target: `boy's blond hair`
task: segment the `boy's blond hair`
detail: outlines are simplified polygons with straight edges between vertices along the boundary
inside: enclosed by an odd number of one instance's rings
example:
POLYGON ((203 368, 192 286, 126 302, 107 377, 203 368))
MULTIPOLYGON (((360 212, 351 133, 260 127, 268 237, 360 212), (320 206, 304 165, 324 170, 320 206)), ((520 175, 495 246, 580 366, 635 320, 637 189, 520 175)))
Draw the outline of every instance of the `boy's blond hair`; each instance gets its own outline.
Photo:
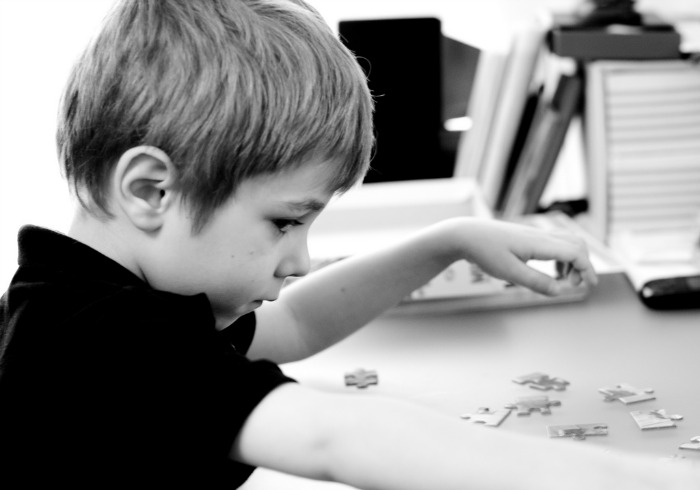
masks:
POLYGON ((200 230, 216 208, 229 198, 244 179, 289 168, 315 156, 332 160, 337 167, 336 179, 330 183, 334 191, 345 191, 364 175, 369 163, 372 145, 372 102, 364 74, 354 58, 314 9, 300 0, 125 0, 116 6, 101 31, 75 65, 62 100, 57 135, 58 150, 65 177, 85 208, 109 217, 107 183, 112 166, 127 149, 141 145, 155 146, 167 153, 177 171, 177 185, 200 230))

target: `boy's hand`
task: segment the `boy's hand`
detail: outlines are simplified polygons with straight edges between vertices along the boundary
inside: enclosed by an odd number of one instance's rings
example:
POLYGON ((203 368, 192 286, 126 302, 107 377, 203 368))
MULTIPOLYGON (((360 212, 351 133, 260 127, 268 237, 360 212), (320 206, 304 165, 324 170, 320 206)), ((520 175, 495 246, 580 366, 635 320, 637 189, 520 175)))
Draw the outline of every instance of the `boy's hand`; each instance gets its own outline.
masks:
POLYGON ((498 278, 527 287, 537 292, 548 295, 558 294, 562 284, 554 278, 526 265, 527 260, 555 260, 564 264, 564 269, 568 271, 568 279, 575 285, 585 282, 594 286, 597 282, 596 274, 588 256, 586 244, 582 238, 564 231, 545 231, 529 226, 492 220, 473 220, 467 224, 467 236, 462 238, 464 258, 478 265, 484 272, 498 278))

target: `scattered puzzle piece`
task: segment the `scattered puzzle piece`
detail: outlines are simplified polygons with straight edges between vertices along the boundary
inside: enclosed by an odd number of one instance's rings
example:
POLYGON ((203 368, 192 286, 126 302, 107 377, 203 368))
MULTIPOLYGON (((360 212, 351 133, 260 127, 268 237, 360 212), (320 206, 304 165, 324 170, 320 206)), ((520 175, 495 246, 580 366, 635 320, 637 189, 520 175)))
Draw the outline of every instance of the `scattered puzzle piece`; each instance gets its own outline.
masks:
POLYGON ((700 436, 696 436, 692 438, 691 437, 691 442, 682 444, 679 447, 679 449, 684 449, 689 450, 700 451, 700 436))
POLYGON ((566 389, 566 386, 570 384, 569 382, 561 378, 555 377, 553 378, 544 373, 539 372, 535 372, 527 375, 521 376, 513 379, 514 382, 520 384, 529 384, 530 388, 546 391, 551 390, 562 391, 566 389))
POLYGON ((551 414, 551 406, 560 406, 562 402, 554 400, 549 400, 549 396, 533 396, 531 397, 522 397, 517 399, 515 403, 506 405, 506 408, 513 409, 517 409, 517 416, 527 416, 534 411, 539 411, 541 414, 546 415, 551 414))
POLYGON ((372 370, 360 369, 345 374, 345 386, 355 386, 364 389, 371 385, 378 385, 378 376, 376 371, 372 370))
POLYGON ((495 410, 493 411, 486 407, 481 407, 477 409, 476 414, 462 414, 460 418, 471 419, 473 422, 483 424, 483 425, 496 427, 500 425, 510 413, 510 409, 495 410))
POLYGON ((641 430, 645 430, 676 427, 675 421, 681 420, 684 418, 680 415, 668 415, 664 409, 657 409, 659 410, 641 411, 634 411, 630 413, 641 430))
POLYGON ((547 428, 548 435, 552 438, 567 437, 577 440, 584 440, 588 436, 608 435, 608 428, 607 424, 599 423, 591 423, 589 424, 563 425, 549 426, 547 428))
POLYGON ((629 404, 652 400, 656 399, 653 394, 654 390, 650 388, 642 389, 638 389, 626 383, 621 383, 613 387, 601 388, 597 391, 605 395, 604 401, 608 402, 618 400, 625 404, 629 404))

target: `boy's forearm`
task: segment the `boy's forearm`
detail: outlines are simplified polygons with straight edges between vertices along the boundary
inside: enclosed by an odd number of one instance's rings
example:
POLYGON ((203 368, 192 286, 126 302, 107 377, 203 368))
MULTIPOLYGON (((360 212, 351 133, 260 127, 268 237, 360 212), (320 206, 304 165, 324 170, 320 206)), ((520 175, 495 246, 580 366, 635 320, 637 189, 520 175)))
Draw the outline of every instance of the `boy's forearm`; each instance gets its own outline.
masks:
POLYGON ((490 429, 398 400, 386 399, 346 401, 347 410, 355 420, 355 426, 340 437, 336 446, 330 446, 329 451, 339 450, 330 458, 336 465, 330 473, 335 480, 364 489, 420 490, 430 488, 445 490, 548 490, 618 490, 624 488, 639 490, 660 490, 700 488, 697 471, 693 477, 688 468, 678 467, 677 471, 649 458, 629 456, 575 443, 567 446, 558 441, 490 429))
POLYGON ((453 236, 458 233, 456 223, 443 222, 426 229, 403 242, 375 252, 351 257, 325 267, 294 283, 286 288, 283 301, 293 312, 298 323, 308 326, 310 354, 323 349, 350 334, 389 308, 395 305, 417 288, 424 284, 460 257, 455 249, 453 236))
POLYGON ((687 490, 699 488, 699 474, 688 466, 670 464, 648 458, 624 455, 577 443, 526 436, 487 428, 406 401, 375 396, 354 396, 320 393, 295 384, 273 392, 252 414, 234 448, 233 456, 246 462, 305 477, 341 482, 361 489, 406 490, 433 488, 444 490, 550 490, 617 490, 630 488, 636 490, 687 490))

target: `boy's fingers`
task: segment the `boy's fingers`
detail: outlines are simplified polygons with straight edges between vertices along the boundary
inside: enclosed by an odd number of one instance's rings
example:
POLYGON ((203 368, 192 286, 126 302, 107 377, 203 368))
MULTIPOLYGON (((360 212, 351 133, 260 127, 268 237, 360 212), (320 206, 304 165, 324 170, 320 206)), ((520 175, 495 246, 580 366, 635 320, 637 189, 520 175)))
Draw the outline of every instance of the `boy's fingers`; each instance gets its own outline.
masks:
POLYGON ((520 261, 515 261, 511 269, 513 273, 513 277, 512 281, 517 283, 539 293, 551 296, 558 295, 561 291, 562 285, 561 281, 566 280, 575 286, 579 285, 584 282, 590 285, 595 285, 597 282, 597 278, 591 266, 583 270, 578 268, 570 263, 557 263, 557 273, 555 278, 545 273, 535 269, 520 261))
POLYGON ((590 261, 586 259, 585 263, 581 264, 581 265, 574 263, 574 266, 572 270, 576 275, 576 279, 578 280, 577 284, 581 282, 585 282, 588 284, 593 286, 597 284, 597 276, 593 267, 590 261))
POLYGON ((584 281, 592 285, 597 284, 597 278, 592 264, 590 260, 587 247, 584 241, 579 237, 569 234, 556 234, 556 238, 564 241, 555 240, 551 242, 551 247, 541 247, 537 249, 536 256, 531 258, 548 260, 553 259, 558 261, 557 268, 557 275, 563 277, 570 276, 575 271, 576 275, 573 279, 577 280, 577 284, 584 281))
POLYGON ((575 286, 580 284, 583 282, 583 278, 581 274, 578 270, 575 269, 570 272, 569 277, 569 281, 575 286))
POLYGON ((536 292, 550 296, 558 294, 560 289, 558 281, 547 274, 532 268, 522 262, 516 261, 513 265, 513 276, 518 279, 512 281, 536 292))

